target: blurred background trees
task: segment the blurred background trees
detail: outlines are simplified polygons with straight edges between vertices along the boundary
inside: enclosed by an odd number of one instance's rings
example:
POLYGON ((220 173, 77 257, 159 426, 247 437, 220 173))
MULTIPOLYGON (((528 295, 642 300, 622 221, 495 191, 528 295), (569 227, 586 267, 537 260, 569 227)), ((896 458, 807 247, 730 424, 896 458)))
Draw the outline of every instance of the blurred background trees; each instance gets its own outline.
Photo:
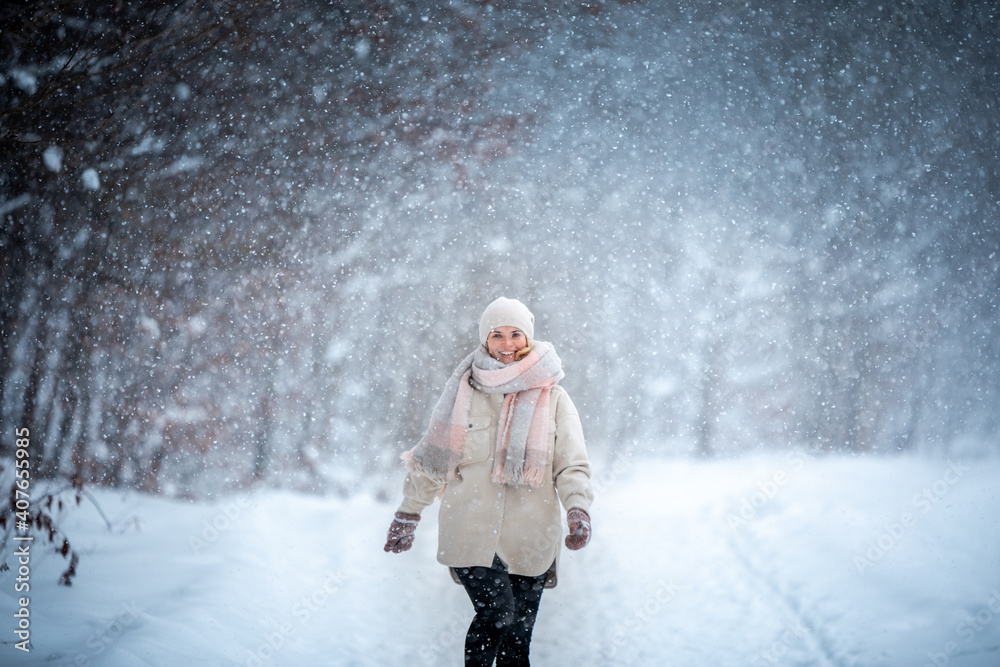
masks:
POLYGON ((798 445, 817 451, 996 451, 1000 392, 998 174, 997 10, 987 4, 844 3, 830 11, 789 2, 758 9, 737 3, 370 2, 185 2, 170 6, 141 0, 127 3, 20 2, 5 11, 0 61, 0 326, 0 423, 32 430, 38 472, 176 495, 202 495, 255 484, 349 492, 387 472, 394 489, 398 453, 418 439, 444 378, 474 342, 478 313, 497 294, 521 297, 536 311, 539 336, 557 343, 596 458, 619 453, 713 456, 798 445))

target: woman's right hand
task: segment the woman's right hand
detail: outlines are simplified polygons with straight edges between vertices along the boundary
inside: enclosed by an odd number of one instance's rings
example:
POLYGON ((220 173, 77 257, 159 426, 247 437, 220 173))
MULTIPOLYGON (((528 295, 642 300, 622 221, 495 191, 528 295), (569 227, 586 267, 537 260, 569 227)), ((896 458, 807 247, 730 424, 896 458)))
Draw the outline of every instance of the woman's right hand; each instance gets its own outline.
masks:
POLYGON ((410 514, 397 511, 388 531, 386 543, 384 547, 384 552, 400 553, 409 550, 413 544, 415 530, 420 519, 420 515, 416 514, 410 514))

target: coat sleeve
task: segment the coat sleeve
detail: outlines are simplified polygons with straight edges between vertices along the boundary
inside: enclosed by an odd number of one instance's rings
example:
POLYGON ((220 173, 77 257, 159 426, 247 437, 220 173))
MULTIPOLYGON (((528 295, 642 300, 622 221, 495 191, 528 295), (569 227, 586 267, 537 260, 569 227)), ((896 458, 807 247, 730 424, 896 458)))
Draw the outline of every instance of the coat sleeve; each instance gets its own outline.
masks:
POLYGON ((420 515, 424 508, 432 503, 435 497, 445 486, 444 482, 436 480, 419 471, 409 471, 404 480, 403 491, 404 498, 398 510, 405 513, 420 515))
POLYGON ((589 512, 594 496, 590 481, 591 477, 591 468, 586 450, 582 426, 577 410, 565 390, 559 388, 553 393, 556 431, 553 458, 553 479, 560 501, 566 510, 576 506, 589 512))

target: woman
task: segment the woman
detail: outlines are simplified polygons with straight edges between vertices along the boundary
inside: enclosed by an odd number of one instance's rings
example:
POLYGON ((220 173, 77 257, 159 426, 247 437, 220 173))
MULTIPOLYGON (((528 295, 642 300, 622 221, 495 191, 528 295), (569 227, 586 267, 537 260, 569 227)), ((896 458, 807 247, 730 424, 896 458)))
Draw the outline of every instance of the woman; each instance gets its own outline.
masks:
POLYGON ((422 510, 441 492, 438 559, 466 589, 476 612, 465 639, 465 665, 501 667, 528 666, 530 637, 544 586, 554 585, 562 528, 559 504, 566 508, 569 533, 564 544, 573 551, 588 544, 592 532, 588 510, 593 499, 589 465, 579 416, 567 393, 557 383, 565 375, 552 344, 534 340, 534 316, 522 302, 501 297, 488 305, 479 323, 480 346, 455 369, 433 411, 430 426, 419 444, 402 456, 409 469, 404 484, 404 499, 389 530, 384 551, 398 553, 410 549, 422 510))

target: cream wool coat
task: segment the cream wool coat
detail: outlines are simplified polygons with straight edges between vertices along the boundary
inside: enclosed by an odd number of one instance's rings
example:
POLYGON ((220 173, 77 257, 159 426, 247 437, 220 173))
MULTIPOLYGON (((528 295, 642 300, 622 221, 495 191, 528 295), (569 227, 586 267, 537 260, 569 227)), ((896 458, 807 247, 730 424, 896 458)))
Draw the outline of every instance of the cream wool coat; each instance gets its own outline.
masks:
POLYGON ((567 510, 575 506, 589 511, 593 496, 590 480, 591 472, 578 413, 567 393, 557 384, 551 394, 547 463, 551 470, 539 488, 511 488, 494 485, 491 479, 499 415, 503 396, 475 390, 472 398, 464 453, 455 478, 445 485, 418 471, 409 471, 404 482, 404 499, 398 510, 419 515, 445 486, 439 516, 438 562, 450 567, 491 566, 495 553, 505 562, 511 575, 537 576, 546 572, 557 558, 562 544, 562 506, 567 510))

